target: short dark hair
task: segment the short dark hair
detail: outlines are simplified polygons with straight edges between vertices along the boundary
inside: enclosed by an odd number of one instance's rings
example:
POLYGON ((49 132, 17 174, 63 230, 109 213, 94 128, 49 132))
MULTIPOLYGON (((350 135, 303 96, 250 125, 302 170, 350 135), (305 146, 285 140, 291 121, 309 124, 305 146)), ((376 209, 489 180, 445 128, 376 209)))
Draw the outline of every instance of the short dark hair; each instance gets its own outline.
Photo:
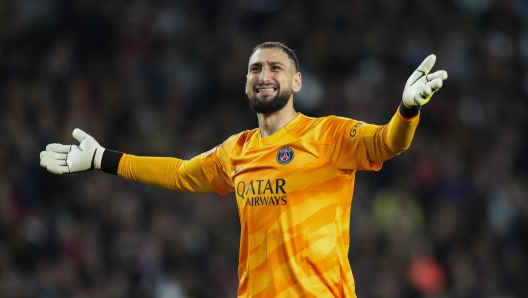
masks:
POLYGON ((284 44, 285 43, 279 42, 264 42, 264 43, 257 45, 253 50, 250 56, 252 56, 257 50, 275 48, 273 49, 278 49, 282 51, 287 54, 289 59, 294 63, 297 72, 299 72, 300 71, 298 58, 297 57, 294 51, 284 44))

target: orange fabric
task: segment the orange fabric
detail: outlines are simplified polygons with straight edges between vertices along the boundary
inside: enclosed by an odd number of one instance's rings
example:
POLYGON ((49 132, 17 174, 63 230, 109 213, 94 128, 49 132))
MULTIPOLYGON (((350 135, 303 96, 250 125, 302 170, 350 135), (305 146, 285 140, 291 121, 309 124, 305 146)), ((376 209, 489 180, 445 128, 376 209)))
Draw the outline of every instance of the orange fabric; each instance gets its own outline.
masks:
POLYGON ((400 114, 399 109, 389 123, 383 126, 371 125, 365 129, 365 132, 363 137, 371 161, 375 163, 387 160, 399 154, 409 148, 419 121, 419 115, 412 118, 406 118, 400 114))
POLYGON ((355 285, 348 259, 349 242, 349 222, 356 170, 380 170, 382 162, 408 148, 418 122, 418 117, 406 121, 398 112, 388 125, 378 126, 340 117, 310 118, 300 114, 277 133, 261 139, 260 129, 256 129, 235 135, 214 149, 200 156, 203 172, 216 191, 223 195, 235 191, 241 223, 241 232, 238 297, 355 297, 355 285))
POLYGON ((188 161, 175 158, 151 157, 139 157, 125 154, 120 161, 118 174, 126 178, 148 184, 180 191, 203 192, 215 191, 222 195, 235 192, 241 224, 238 297, 355 297, 355 285, 348 259, 349 242, 349 222, 356 170, 379 170, 383 162, 408 148, 412 140, 419 116, 407 120, 398 111, 387 125, 379 126, 340 117, 311 118, 300 114, 282 129, 273 135, 261 139, 260 129, 243 132, 233 136, 217 147, 188 161))
POLYGON ((175 158, 163 157, 141 157, 127 154, 123 154, 118 167, 118 175, 128 179, 155 186, 175 190, 189 192, 214 192, 214 189, 205 176, 200 165, 201 157, 199 156, 187 161, 175 158))

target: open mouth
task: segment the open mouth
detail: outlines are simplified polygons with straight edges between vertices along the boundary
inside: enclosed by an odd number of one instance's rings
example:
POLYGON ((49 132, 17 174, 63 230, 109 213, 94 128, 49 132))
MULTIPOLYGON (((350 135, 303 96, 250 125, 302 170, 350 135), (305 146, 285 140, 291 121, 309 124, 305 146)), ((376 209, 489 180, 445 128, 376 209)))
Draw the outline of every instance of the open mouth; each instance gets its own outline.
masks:
POLYGON ((269 98, 276 96, 278 93, 279 88, 272 86, 267 86, 263 87, 259 87, 255 88, 255 93, 258 97, 269 98))
POLYGON ((277 91, 277 88, 273 87, 267 87, 265 88, 257 88, 257 93, 271 93, 277 91))

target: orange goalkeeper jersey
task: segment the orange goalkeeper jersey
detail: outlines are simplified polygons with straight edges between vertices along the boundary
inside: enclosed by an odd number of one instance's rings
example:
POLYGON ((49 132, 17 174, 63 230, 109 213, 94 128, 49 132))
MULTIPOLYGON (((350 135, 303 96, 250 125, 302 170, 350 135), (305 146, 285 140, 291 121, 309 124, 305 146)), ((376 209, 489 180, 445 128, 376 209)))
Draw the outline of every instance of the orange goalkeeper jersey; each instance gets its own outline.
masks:
POLYGON ((164 187, 187 191, 209 191, 213 187, 221 196, 234 192, 238 206, 241 226, 238 297, 355 297, 355 284, 348 258, 349 242, 349 223, 355 174, 356 170, 379 170, 382 162, 405 150, 409 145, 419 118, 407 119, 397 113, 388 125, 378 126, 340 117, 311 118, 300 114, 278 132, 262 139, 259 128, 231 136, 222 144, 188 162, 172 159, 166 161, 152 158, 141 160, 126 154, 119 166, 119 174, 127 178, 164 187), (174 166, 166 166, 166 170, 158 171, 161 166, 173 162, 174 166), (156 179, 157 172, 165 173, 156 179), (199 174, 194 168, 201 167, 199 174), (152 165, 159 162, 159 166, 152 165))

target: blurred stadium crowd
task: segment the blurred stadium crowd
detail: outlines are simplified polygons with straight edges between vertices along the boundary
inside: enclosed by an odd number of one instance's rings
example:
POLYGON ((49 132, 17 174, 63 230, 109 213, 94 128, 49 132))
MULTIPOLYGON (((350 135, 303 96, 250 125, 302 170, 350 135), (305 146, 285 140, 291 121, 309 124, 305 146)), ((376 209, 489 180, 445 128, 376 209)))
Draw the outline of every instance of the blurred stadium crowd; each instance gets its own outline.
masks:
POLYGON ((92 172, 58 177, 39 167, 39 153, 50 142, 75 143, 70 133, 78 126, 96 138, 105 147, 138 155, 191 157, 212 148, 234 134, 258 125, 243 92, 249 54, 256 44, 266 41, 283 41, 298 52, 303 81, 303 90, 295 96, 296 109, 310 116, 339 115, 378 124, 386 124, 398 106, 406 79, 429 53, 437 54, 435 70, 446 69, 450 76, 444 87, 425 108, 411 149, 385 164, 379 173, 358 172, 352 213, 350 257, 359 297, 464 297, 501 298, 528 297, 528 3, 521 0, 434 0, 321 1, 253 0, 155 0, 2 0, 0 10, 0 297, 76 298, 93 297, 236 297, 239 238, 239 220, 234 196, 185 194, 146 186, 103 173, 92 172))

